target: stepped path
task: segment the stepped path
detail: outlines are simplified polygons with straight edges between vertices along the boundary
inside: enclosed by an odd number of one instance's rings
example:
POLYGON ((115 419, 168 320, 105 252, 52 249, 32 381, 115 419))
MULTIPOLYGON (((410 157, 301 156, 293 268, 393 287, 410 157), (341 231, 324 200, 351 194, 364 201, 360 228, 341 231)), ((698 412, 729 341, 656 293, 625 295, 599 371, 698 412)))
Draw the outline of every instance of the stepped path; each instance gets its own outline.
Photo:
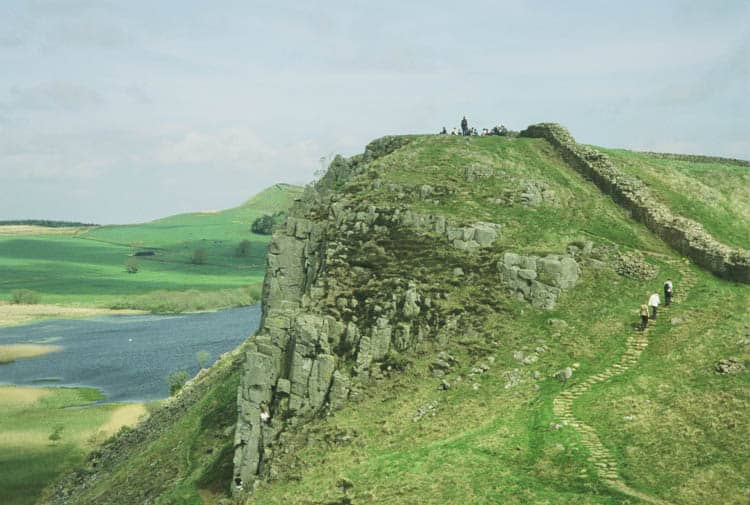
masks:
MULTIPOLYGON (((579 397, 590 390, 593 385, 606 382, 612 377, 623 374, 636 364, 641 354, 649 344, 648 335, 655 322, 650 320, 647 328, 644 332, 636 331, 626 339, 626 350, 619 361, 603 371, 563 391, 553 401, 553 413, 580 434, 582 445, 589 451, 589 459, 594 466, 599 477, 612 488, 622 493, 655 505, 673 505, 672 503, 646 494, 630 487, 620 478, 616 460, 603 444, 593 428, 575 417, 572 411, 573 402, 579 397)), ((682 261, 677 260, 670 262, 681 272, 681 283, 676 285, 672 303, 678 303, 684 300, 696 280, 686 260, 682 261)), ((662 321, 665 316, 666 310, 662 310, 662 321)))

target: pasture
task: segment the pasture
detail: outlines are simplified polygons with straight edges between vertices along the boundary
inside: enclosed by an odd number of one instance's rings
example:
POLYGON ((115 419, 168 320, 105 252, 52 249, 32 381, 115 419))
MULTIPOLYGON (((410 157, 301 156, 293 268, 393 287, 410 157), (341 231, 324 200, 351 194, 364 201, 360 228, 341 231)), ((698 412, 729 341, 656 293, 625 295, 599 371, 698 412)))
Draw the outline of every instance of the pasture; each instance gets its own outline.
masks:
POLYGON ((0 390, 0 451, 0 502, 4 505, 25 505, 34 503, 42 488, 59 474, 82 461, 86 453, 99 443, 114 434, 126 425, 132 425, 147 412, 143 404, 113 404, 91 405, 102 397, 98 390, 83 388, 45 388, 2 386, 0 390))
POLYGON ((281 211, 289 206, 302 188, 277 184, 237 207, 223 211, 182 214, 142 224, 47 230, 41 227, 0 226, 0 301, 9 300, 14 290, 27 289, 40 293, 42 303, 70 307, 123 308, 173 312, 219 308, 249 304, 256 301, 265 268, 265 252, 270 236, 254 234, 249 230, 253 221, 263 215, 281 211))

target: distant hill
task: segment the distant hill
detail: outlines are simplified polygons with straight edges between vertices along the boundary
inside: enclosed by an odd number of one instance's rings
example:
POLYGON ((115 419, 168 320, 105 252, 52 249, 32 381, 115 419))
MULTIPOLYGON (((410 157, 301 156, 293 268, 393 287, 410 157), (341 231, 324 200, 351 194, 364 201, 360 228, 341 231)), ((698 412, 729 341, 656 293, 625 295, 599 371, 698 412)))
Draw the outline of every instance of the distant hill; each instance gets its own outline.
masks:
POLYGON ((66 221, 45 220, 33 219, 26 220, 0 220, 0 226, 8 226, 15 225, 32 226, 51 227, 55 228, 62 227, 93 227, 98 225, 91 223, 86 223, 66 221))
POLYGON ((288 210, 294 201, 302 196, 304 189, 302 186, 297 186, 281 183, 272 186, 252 197, 240 206, 242 208, 249 208, 271 214, 277 212, 288 210))
POLYGON ((284 211, 302 191, 301 187, 279 184, 262 191, 238 207, 220 211, 185 213, 141 224, 103 226, 80 228, 68 236, 37 233, 30 227, 0 236, 0 299, 9 297, 14 289, 29 289, 39 292, 44 303, 78 304, 124 308, 154 308, 158 310, 180 310, 180 306, 160 303, 166 295, 145 296, 158 290, 175 293, 196 290, 205 295, 180 296, 181 299, 195 299, 198 307, 209 308, 226 304, 236 304, 239 299, 248 300, 247 287, 252 284, 256 297, 263 277, 266 247, 271 237, 250 232, 253 220, 265 214, 284 211), (125 267, 126 261, 137 263, 137 273, 129 274, 125 267), (211 295, 211 300, 198 300, 220 291, 227 291, 225 299, 211 295), (242 241, 246 241, 241 252, 239 248, 242 241))

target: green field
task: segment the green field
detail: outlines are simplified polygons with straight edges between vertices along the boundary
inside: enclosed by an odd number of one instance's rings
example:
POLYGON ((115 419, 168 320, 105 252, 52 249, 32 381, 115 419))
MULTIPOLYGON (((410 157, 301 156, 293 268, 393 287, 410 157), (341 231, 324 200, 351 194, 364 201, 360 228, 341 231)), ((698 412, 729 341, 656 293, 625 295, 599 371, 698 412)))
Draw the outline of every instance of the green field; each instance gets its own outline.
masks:
POLYGON ((3 505, 28 505, 33 504, 44 486, 62 472, 81 462, 88 451, 116 432, 122 425, 134 423, 146 410, 139 404, 108 404, 91 406, 92 402, 102 399, 102 395, 97 390, 80 388, 39 388, 4 386, 0 388, 0 500, 3 505), (50 440, 50 436, 56 428, 60 429, 58 441, 50 440))
POLYGON ((266 246, 270 237, 251 233, 250 226, 257 217, 285 210, 302 189, 286 185, 277 185, 266 190, 239 207, 218 212, 182 214, 139 225, 109 226, 74 230, 73 234, 3 234, 0 227, 0 299, 9 300, 12 290, 29 289, 40 293, 42 303, 103 307, 158 309, 158 302, 173 296, 177 310, 186 298, 199 301, 196 308, 213 308, 247 303, 257 295, 262 281, 266 246), (205 264, 193 264, 192 260, 196 250, 204 250, 205 264), (137 261, 138 273, 128 273, 124 265, 128 259, 137 261), (238 256, 238 246, 242 240, 250 240, 249 250, 238 256), (135 252, 153 250, 156 255, 130 258, 135 252))

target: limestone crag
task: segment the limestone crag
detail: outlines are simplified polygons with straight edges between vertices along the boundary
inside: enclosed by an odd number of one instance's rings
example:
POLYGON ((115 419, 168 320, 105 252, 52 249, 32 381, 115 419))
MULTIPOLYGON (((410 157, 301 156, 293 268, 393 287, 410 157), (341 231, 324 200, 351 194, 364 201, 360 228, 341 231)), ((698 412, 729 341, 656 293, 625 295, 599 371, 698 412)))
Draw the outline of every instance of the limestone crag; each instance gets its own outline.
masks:
POLYGON ((562 290, 570 289, 575 286, 580 274, 580 267, 573 257, 564 255, 548 255, 544 257, 533 256, 525 256, 510 252, 505 252, 497 264, 497 268, 500 273, 502 282, 521 299, 525 299, 537 307, 549 310, 554 308, 556 301, 562 290))
MULTIPOLYGON (((422 218, 398 208, 377 207, 356 202, 337 189, 362 172, 362 155, 352 160, 340 160, 332 165, 335 169, 320 181, 314 194, 310 194, 291 211, 285 226, 275 234, 269 246, 263 300, 263 318, 259 332, 249 343, 238 395, 238 421, 235 433, 233 492, 252 492, 256 480, 271 473, 269 461, 284 429, 309 416, 343 406, 362 381, 381 373, 380 366, 391 354, 416 349, 424 339, 436 337, 434 330, 437 326, 430 293, 417 282, 382 273, 378 266, 397 263, 397 252, 386 250, 382 244, 400 244, 409 234, 430 233, 430 239, 471 249, 490 245, 497 236, 497 227, 484 223, 461 227, 436 218, 422 218)), ((376 156, 368 146, 369 160, 376 156)))
POLYGON ((543 138, 552 144, 561 154, 567 163, 593 181, 601 190, 610 195, 618 203, 630 211, 634 218, 643 223, 672 247, 698 264, 717 275, 735 281, 750 283, 750 251, 743 249, 733 248, 719 242, 713 237, 697 222, 674 214, 654 197, 646 186, 637 178, 626 175, 614 166, 606 155, 586 146, 579 145, 565 128, 556 123, 542 123, 528 127, 520 136, 543 138))
POLYGON ((409 210, 395 212, 395 217, 401 225, 411 228, 419 232, 433 232, 446 238, 454 248, 466 251, 470 251, 491 246, 499 237, 502 226, 495 223, 477 222, 468 226, 458 226, 447 221, 445 217, 422 214, 409 210))
POLYGON ((474 323, 465 311, 499 310, 502 290, 493 289, 500 280, 539 308, 552 308, 561 292, 574 286, 580 270, 573 257, 565 255, 532 256, 524 257, 500 250, 501 223, 469 222, 415 211, 409 204, 449 195, 452 189, 440 186, 419 185, 386 187, 392 197, 375 205, 369 195, 384 189, 373 163, 404 143, 389 139, 373 142, 362 155, 334 160, 328 173, 290 210, 285 226, 276 232, 269 245, 262 303, 263 317, 258 334, 249 341, 237 399, 238 420, 235 432, 233 490, 236 494, 252 493, 258 481, 276 476, 280 459, 273 456, 284 452, 283 442, 287 429, 341 407, 361 395, 366 385, 397 369, 405 353, 426 352, 431 345, 440 346, 474 323), (455 287, 465 288, 468 282, 484 295, 457 313, 448 296, 455 287))

